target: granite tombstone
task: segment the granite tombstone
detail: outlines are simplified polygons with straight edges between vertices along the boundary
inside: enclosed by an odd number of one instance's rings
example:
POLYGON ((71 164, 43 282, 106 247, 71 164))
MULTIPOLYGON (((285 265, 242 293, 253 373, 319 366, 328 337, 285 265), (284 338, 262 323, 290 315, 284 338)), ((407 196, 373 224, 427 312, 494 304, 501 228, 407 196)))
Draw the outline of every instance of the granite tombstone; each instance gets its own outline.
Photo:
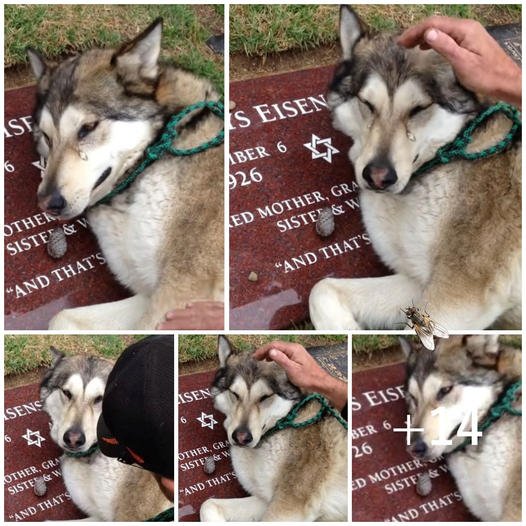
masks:
POLYGON ((63 482, 60 469, 61 450, 53 441, 49 434, 49 418, 42 410, 38 395, 39 387, 36 383, 5 391, 4 406, 4 521, 40 521, 80 519, 84 516, 72 502, 63 482), (34 489, 36 477, 44 477, 46 489, 44 496, 36 496, 34 489))
POLYGON ((440 521, 476 521, 463 504, 462 498, 446 465, 442 460, 426 464, 412 458, 406 451, 405 433, 393 431, 404 428, 407 411, 403 388, 405 369, 403 363, 352 373, 352 386, 352 517, 354 521, 440 521), (419 496, 416 491, 417 475, 428 471, 432 485, 431 493, 425 497, 419 496))

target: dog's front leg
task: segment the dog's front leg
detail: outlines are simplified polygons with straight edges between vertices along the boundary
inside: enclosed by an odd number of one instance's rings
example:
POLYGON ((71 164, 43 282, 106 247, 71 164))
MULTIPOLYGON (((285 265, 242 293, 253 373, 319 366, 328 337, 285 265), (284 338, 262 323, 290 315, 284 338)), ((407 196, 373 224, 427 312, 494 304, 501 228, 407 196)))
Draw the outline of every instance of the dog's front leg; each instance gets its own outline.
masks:
POLYGON ((49 324, 49 329, 54 330, 124 330, 135 329, 143 315, 148 304, 148 299, 140 294, 123 300, 63 310, 53 317, 49 324))
POLYGON ((216 499, 212 498, 205 501, 200 508, 200 518, 201 522, 207 522, 220 521, 218 522, 231 521, 239 522, 248 521, 259 521, 265 512, 267 507, 267 503, 258 497, 254 496, 249 497, 228 499, 216 499))
POLYGON ((414 280, 402 274, 396 274, 390 276, 375 278, 367 278, 345 279, 327 278, 317 283, 312 290, 309 298, 310 318, 316 329, 321 330, 346 330, 368 328, 381 329, 385 328, 392 329, 403 328, 404 317, 401 309, 413 303, 418 304, 422 294, 421 286, 414 280))

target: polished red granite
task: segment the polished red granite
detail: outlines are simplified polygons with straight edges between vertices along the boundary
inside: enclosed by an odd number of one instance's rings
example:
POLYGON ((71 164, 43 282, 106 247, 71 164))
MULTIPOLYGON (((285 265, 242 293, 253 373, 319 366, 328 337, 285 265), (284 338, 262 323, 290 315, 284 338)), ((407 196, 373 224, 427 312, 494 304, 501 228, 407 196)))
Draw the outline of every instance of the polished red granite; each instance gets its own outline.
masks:
POLYGON ((80 519, 84 516, 72 502, 62 480, 59 462, 61 451, 52 440, 49 434, 49 418, 41 409, 39 398, 39 385, 33 384, 5 391, 4 401, 4 521, 40 521, 80 519), (47 493, 40 497, 35 495, 33 487, 34 478, 42 475, 46 481, 47 493))
POLYGON ((324 277, 363 277, 384 275, 388 273, 374 253, 361 221, 357 188, 347 153, 351 145, 350 139, 332 128, 324 97, 334 68, 329 67, 308 70, 233 83, 230 87, 230 97, 235 105, 230 112, 230 309, 230 327, 234 329, 281 329, 301 322, 308 317, 308 296, 314 284, 324 277), (335 232, 324 239, 315 233, 315 223, 319 209, 331 206, 335 215, 335 232))
POLYGON ((45 329, 51 317, 61 310, 66 308, 121 299, 129 295, 112 277, 101 254, 95 238, 90 231, 85 218, 81 217, 61 224, 67 236, 68 248, 66 255, 60 259, 53 259, 47 254, 46 243, 49 232, 58 225, 55 220, 38 209, 36 195, 40 178, 39 159, 35 149, 30 131, 35 92, 34 86, 5 92, 5 117, 4 140, 5 154, 4 177, 5 205, 4 217, 5 265, 5 329, 45 329))
POLYGON ((223 426, 224 415, 214 409, 209 389, 215 373, 207 372, 179 377, 178 406, 179 413, 178 496, 179 521, 198 521, 200 505, 208 498, 227 498, 242 497, 247 495, 238 483, 232 468, 229 455, 229 446, 223 426), (203 465, 205 458, 214 455, 216 469, 214 473, 209 475, 204 472, 203 465))
POLYGON ((352 374, 352 515, 354 521, 476 521, 463 504, 460 494, 444 462, 429 463, 425 467, 406 452, 406 434, 392 430, 404 427, 407 411, 403 393, 405 370, 403 363, 390 366, 366 370, 352 374), (415 492, 416 475, 428 469, 432 483, 432 492, 426 497, 421 497, 415 492))

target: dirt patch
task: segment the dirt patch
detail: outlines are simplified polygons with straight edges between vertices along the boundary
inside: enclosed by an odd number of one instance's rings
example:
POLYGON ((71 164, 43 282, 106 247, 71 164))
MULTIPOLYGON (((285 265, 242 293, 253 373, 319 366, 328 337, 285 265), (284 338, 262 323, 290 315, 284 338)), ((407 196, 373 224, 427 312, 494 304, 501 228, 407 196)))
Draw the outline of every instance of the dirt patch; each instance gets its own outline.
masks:
POLYGON ((218 368, 218 362, 216 358, 211 359, 195 362, 188 362, 179 364, 179 376, 181 376, 214 370, 218 368))
POLYGON ((29 66, 17 66, 13 67, 7 68, 4 71, 4 86, 5 90, 24 87, 30 85, 35 84, 35 79, 29 66))
POLYGON ((352 373, 372 368, 403 362, 405 361, 405 355, 399 346, 393 346, 385 349, 369 352, 371 353, 363 352, 358 354, 352 353, 352 373))
POLYGON ((14 375, 8 375, 4 377, 4 388, 5 390, 14 388, 29 384, 40 383, 41 380, 47 368, 42 366, 41 368, 35 369, 27 373, 20 374, 14 375))
POLYGON ((243 54, 233 54, 230 58, 230 81, 239 81, 259 77, 299 70, 331 65, 335 65, 339 59, 340 55, 339 45, 335 45, 324 46, 308 51, 290 51, 268 55, 264 57, 255 56, 249 57, 243 54))

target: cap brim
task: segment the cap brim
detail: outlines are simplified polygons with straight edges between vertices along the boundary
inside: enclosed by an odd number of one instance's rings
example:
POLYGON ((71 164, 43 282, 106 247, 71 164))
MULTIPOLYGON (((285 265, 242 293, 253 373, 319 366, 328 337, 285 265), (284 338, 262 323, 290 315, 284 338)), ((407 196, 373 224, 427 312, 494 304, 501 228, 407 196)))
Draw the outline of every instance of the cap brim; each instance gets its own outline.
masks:
POLYGON ((98 443, 101 451, 105 456, 116 458, 125 458, 128 456, 126 450, 118 441, 111 432, 105 422, 102 414, 101 414, 98 421, 97 428, 98 443))

